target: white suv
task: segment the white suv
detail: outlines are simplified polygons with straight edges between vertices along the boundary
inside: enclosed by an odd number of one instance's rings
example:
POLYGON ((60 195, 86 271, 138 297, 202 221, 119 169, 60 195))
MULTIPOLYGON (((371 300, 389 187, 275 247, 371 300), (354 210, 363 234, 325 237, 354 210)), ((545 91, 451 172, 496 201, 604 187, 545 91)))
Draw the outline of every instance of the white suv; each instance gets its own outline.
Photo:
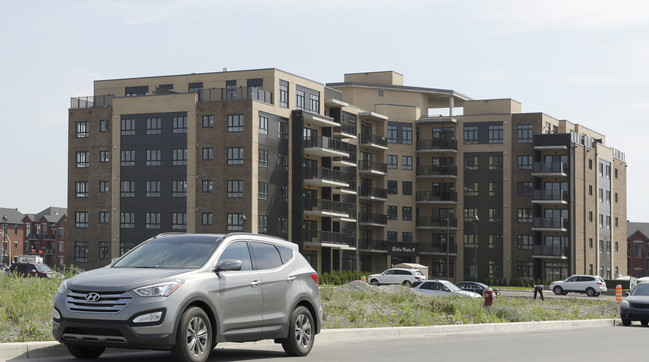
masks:
POLYGON ((425 279, 425 277, 421 271, 412 269, 398 268, 392 268, 387 270, 380 274, 373 274, 369 276, 369 282, 373 285, 400 284, 405 286, 409 286, 416 281, 419 281, 425 279))
POLYGON ((573 275, 565 280, 552 282, 549 288, 557 295, 565 295, 569 292, 585 293, 589 296, 598 296, 602 293, 607 292, 606 282, 599 276, 583 275, 573 275))

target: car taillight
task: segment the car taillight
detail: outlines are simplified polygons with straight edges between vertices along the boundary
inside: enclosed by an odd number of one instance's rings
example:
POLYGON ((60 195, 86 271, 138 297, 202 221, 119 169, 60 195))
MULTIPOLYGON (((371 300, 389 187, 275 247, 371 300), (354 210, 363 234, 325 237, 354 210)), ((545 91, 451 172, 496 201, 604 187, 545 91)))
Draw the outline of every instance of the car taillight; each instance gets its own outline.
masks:
POLYGON ((315 274, 311 274, 312 279, 314 280, 317 285, 318 283, 318 278, 317 274, 313 273, 315 274))
POLYGON ((603 285, 603 283, 601 282, 597 282, 598 285, 603 285))
POLYGON ((420 276, 415 276, 416 281, 417 280, 421 280, 423 278, 420 276))

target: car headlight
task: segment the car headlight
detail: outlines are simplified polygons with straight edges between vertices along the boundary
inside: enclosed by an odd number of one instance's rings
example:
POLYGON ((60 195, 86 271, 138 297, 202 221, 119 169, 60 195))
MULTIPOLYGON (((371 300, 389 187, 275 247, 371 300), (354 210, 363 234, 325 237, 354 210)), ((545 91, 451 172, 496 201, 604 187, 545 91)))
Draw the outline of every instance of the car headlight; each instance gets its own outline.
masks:
POLYGON ((621 303, 621 307, 628 308, 630 308, 630 304, 627 300, 623 300, 621 303))
POLYGON ((184 280, 175 280, 175 281, 163 283, 137 288, 133 290, 136 294, 142 297, 151 297, 162 296, 166 297, 170 295, 184 283, 184 280))
POLYGON ((65 294, 68 288, 67 285, 67 280, 63 280, 65 281, 62 281, 57 291, 58 294, 65 294))

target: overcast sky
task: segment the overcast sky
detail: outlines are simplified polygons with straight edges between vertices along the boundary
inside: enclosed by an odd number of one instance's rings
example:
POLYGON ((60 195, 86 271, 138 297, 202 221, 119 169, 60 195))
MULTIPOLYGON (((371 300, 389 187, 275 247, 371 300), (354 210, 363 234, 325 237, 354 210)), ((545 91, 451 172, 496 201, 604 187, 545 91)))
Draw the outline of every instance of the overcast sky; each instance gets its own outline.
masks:
POLYGON ((0 5, 0 100, 2 115, 0 122, 2 173, 0 180, 0 207, 15 208, 24 213, 36 213, 50 206, 67 207, 67 117, 70 97, 92 95, 93 80, 260 68, 277 68, 323 83, 343 81, 343 73, 390 70, 403 74, 405 85, 455 90, 472 98, 512 98, 522 103, 524 112, 542 112, 559 119, 581 124, 606 136, 606 144, 625 152, 628 165, 628 220, 649 223, 649 193, 645 184, 649 179, 649 142, 644 136, 649 108, 649 1, 530 1, 518 0, 488 1, 280 0, 164 0, 46 1, 3 1, 0 5))

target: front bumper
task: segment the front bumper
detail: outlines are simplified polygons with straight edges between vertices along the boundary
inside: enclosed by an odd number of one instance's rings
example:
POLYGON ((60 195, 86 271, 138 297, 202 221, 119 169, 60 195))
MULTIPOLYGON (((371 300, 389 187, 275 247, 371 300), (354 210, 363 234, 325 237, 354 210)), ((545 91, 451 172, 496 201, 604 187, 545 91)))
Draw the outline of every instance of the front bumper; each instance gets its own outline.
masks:
POLYGON ((620 306, 620 315, 621 319, 627 319, 633 321, 649 321, 649 309, 643 308, 636 308, 632 306, 628 307, 620 306))

